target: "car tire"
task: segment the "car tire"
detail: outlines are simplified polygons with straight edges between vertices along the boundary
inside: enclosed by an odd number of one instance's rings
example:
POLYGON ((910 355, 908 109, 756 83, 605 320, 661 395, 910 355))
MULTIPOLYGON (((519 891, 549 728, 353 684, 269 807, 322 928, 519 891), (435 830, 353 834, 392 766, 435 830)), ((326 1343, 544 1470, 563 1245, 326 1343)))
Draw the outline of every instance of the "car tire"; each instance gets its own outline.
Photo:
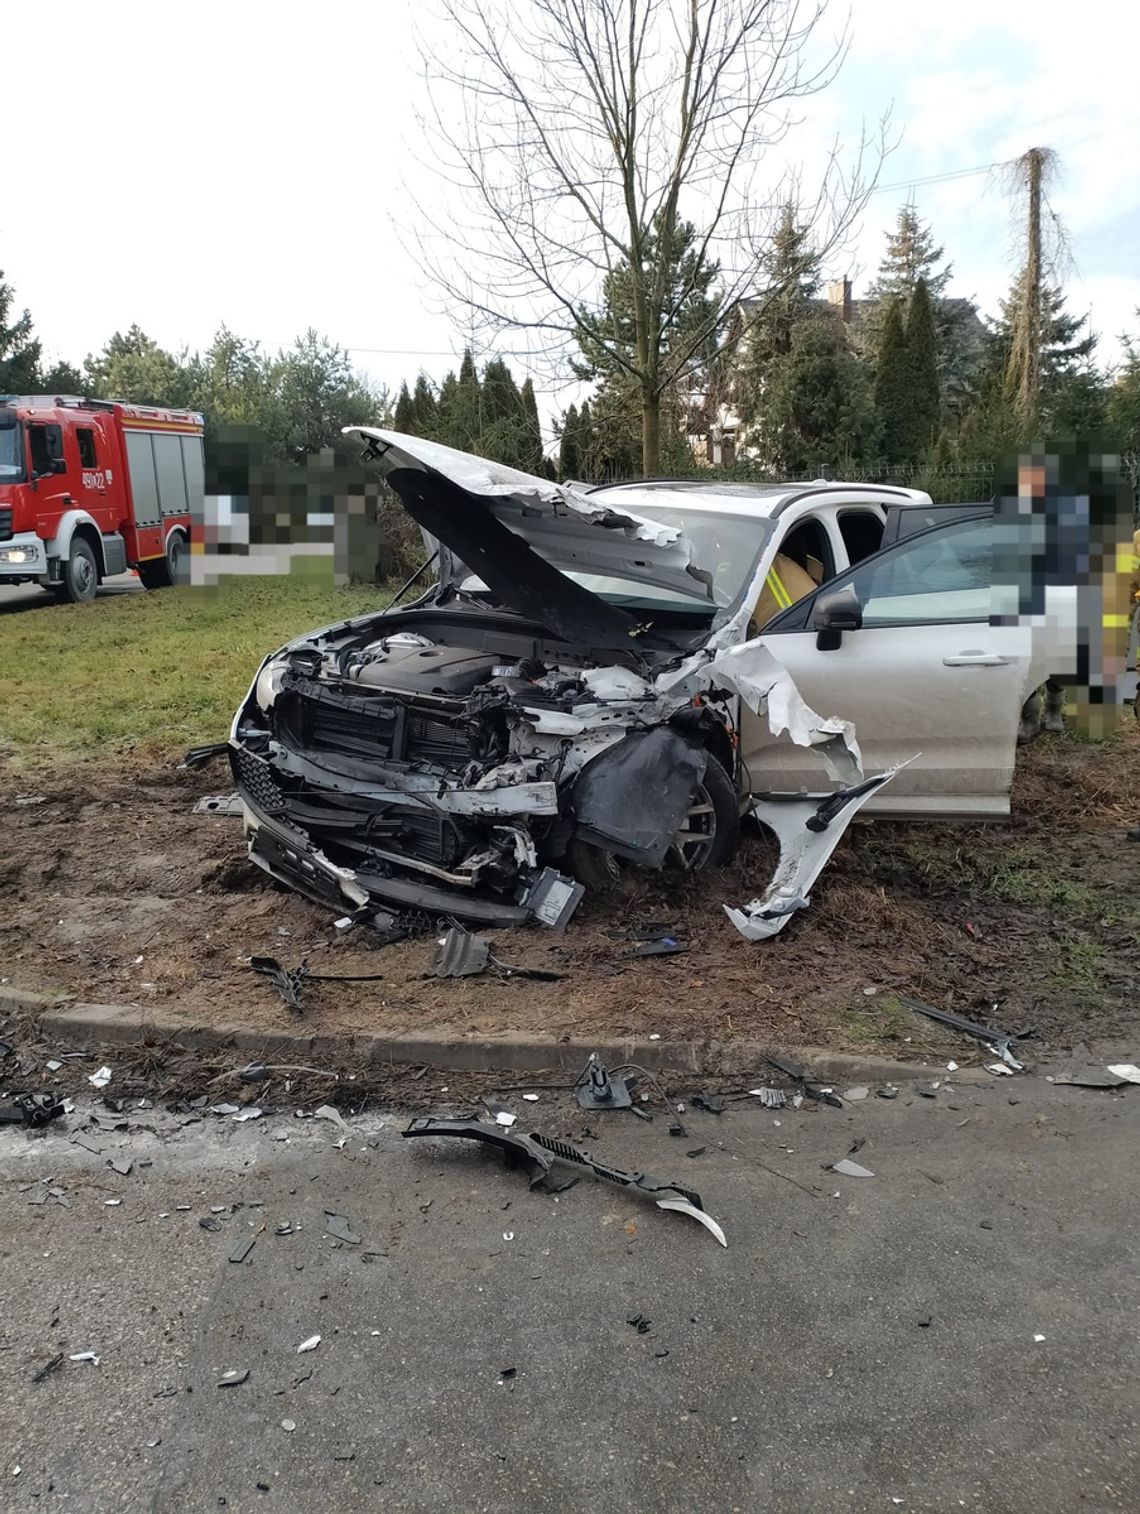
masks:
MULTIPOLYGON (((710 753, 704 777, 699 785, 686 821, 685 831, 695 830, 697 835, 681 837, 670 851, 668 862, 686 871, 701 872, 720 868, 729 861, 736 849, 740 827, 739 805, 735 785, 722 764, 710 753)), ((566 856, 568 871, 594 893, 613 891, 630 881, 623 863, 608 850, 574 837, 568 845, 566 856)))
POLYGON ((139 579, 146 589, 157 589, 169 587, 186 581, 186 564, 187 542, 181 534, 176 532, 170 537, 163 557, 141 562, 138 566, 139 579))
POLYGON ((99 572, 94 550, 83 537, 74 537, 71 543, 68 557, 59 587, 60 597, 72 603, 87 603, 94 600, 98 586, 99 572))

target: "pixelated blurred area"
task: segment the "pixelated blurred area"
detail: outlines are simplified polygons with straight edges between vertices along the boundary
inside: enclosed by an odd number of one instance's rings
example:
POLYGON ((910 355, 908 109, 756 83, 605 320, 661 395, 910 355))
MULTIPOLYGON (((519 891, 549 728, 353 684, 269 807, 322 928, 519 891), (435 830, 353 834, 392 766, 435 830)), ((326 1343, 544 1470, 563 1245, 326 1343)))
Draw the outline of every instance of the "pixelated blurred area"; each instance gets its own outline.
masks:
POLYGON ((1140 544, 1134 492, 1117 456, 1092 441, 1062 439, 1009 460, 1004 467, 995 499, 995 621, 1028 625, 1037 644, 1044 647, 1053 686, 1064 686, 1065 708, 1082 734, 1095 739, 1109 736, 1123 710, 1136 707, 1138 553, 1140 544))
POLYGON ((375 471, 363 462, 347 461, 327 448, 289 466, 268 459, 265 437, 255 428, 233 427, 221 430, 207 456, 204 506, 192 532, 191 583, 205 587, 231 576, 289 575, 303 559, 329 561, 335 583, 381 583, 411 572, 426 555, 420 535, 375 471))

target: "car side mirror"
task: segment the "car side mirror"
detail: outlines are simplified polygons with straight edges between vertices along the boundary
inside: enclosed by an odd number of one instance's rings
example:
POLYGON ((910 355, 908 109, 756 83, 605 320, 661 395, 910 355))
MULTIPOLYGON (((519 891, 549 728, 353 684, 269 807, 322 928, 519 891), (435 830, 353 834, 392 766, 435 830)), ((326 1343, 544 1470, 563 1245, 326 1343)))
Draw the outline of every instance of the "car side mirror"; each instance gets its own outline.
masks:
POLYGON ((821 593, 814 602, 809 626, 817 632, 816 646, 818 650, 836 650, 842 645, 843 632, 861 629, 863 622, 863 608, 853 585, 849 584, 842 588, 821 593))
POLYGON ((51 459, 48 472, 53 475, 57 475, 65 473, 67 469, 67 465, 66 461, 62 456, 51 459))

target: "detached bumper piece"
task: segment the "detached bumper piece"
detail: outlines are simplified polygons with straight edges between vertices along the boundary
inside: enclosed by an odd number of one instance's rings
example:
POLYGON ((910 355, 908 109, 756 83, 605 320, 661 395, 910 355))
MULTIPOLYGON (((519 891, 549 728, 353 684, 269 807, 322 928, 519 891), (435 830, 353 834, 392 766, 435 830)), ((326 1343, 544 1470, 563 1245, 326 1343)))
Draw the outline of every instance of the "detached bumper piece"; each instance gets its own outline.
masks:
POLYGON ((699 1194, 683 1185, 647 1174, 614 1168, 594 1161, 589 1155, 571 1143, 537 1133, 517 1133, 505 1127, 487 1125, 475 1119, 421 1117, 413 1120, 403 1133, 403 1137, 444 1136, 474 1140, 500 1148, 511 1163, 521 1166, 528 1174, 532 1188, 544 1182, 557 1162, 625 1188, 632 1188, 654 1199, 659 1207, 688 1214, 711 1231, 722 1246, 727 1244, 722 1228, 705 1211, 699 1194))
POLYGON ((28 1094, 15 1096, 10 1102, 0 1105, 0 1123, 13 1123, 22 1124, 30 1128, 41 1128, 65 1113, 65 1103, 45 1094, 28 1094))
POLYGON ((811 890, 858 810, 908 763, 904 763, 871 778, 826 795, 784 794, 775 793, 756 796, 752 812, 775 833, 780 845, 779 861, 767 892, 739 909, 724 907, 731 922, 746 939, 756 941, 772 937, 783 928, 794 913, 809 906, 811 890))

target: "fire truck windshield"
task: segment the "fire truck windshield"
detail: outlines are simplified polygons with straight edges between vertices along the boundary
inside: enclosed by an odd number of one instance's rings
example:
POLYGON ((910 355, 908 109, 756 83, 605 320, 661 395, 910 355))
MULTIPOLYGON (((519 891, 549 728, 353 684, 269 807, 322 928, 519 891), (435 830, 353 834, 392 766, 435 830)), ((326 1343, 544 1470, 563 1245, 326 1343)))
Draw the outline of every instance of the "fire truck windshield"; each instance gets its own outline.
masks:
POLYGON ((18 425, 3 425, 4 418, 0 415, 0 483, 14 482, 22 479, 24 475, 23 442, 22 427, 18 425))

